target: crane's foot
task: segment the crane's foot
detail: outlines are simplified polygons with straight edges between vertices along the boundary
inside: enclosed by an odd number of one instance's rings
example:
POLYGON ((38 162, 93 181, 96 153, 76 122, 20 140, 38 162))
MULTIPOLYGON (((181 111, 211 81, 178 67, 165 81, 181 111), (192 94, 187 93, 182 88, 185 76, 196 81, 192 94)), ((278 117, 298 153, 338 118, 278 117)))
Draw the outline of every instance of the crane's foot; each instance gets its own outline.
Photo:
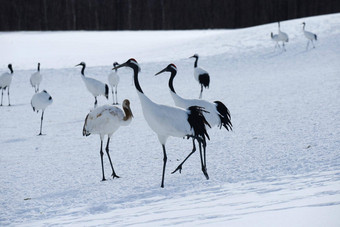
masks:
POLYGON ((173 174, 178 171, 179 171, 180 175, 181 174, 182 168, 182 164, 180 165, 172 172, 170 173, 173 174))
POLYGON ((114 178, 112 179, 116 178, 120 178, 118 175, 114 174, 110 175, 114 178))
POLYGON ((204 168, 202 168, 202 170, 207 180, 209 180, 209 176, 207 172, 207 170, 204 166, 204 168))
POLYGON ((106 181, 107 180, 103 177, 102 181, 106 181))

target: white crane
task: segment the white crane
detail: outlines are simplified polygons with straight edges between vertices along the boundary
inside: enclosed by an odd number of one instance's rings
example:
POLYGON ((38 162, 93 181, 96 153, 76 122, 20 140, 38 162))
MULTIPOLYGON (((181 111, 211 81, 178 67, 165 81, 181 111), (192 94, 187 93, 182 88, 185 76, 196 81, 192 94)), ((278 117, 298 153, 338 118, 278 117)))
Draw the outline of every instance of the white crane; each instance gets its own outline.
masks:
POLYGON ((3 92, 7 87, 8 99, 8 106, 10 106, 10 98, 9 89, 12 81, 13 73, 14 72, 12 66, 12 64, 8 64, 8 67, 10 71, 10 73, 6 72, 1 75, 0 78, 0 88, 2 92, 1 95, 1 107, 3 104, 3 92))
POLYGON ((31 102, 31 106, 32 106, 34 113, 36 110, 38 114, 39 110, 42 110, 41 121, 40 127, 40 131, 39 135, 42 135, 42 127, 44 112, 48 105, 52 104, 53 100, 49 93, 45 90, 41 91, 43 92, 35 93, 32 97, 31 102))
POLYGON ((130 108, 130 101, 126 99, 122 102, 122 107, 124 112, 119 108, 115 106, 108 105, 104 105, 94 109, 87 115, 85 121, 83 129, 83 136, 88 136, 91 134, 99 134, 101 142, 100 151, 102 170, 102 181, 105 181, 103 161, 103 140, 105 135, 108 136, 106 148, 106 152, 112 169, 112 174, 113 180, 115 177, 119 178, 119 176, 115 173, 110 156, 109 152, 109 148, 110 138, 112 137, 113 133, 117 131, 120 126, 125 126, 129 125, 131 121, 133 116, 132 112, 130 108))
POLYGON ((199 67, 198 66, 198 62, 199 56, 198 54, 195 54, 189 58, 195 58, 194 69, 194 78, 198 81, 201 86, 201 89, 199 97, 201 99, 202 97, 203 87, 205 88, 209 88, 210 81, 210 77, 208 72, 205 70, 199 67))
POLYGON ((97 105, 97 96, 102 95, 106 97, 106 99, 108 99, 108 95, 109 89, 108 85, 97 80, 92 78, 86 77, 85 76, 84 71, 86 67, 86 66, 85 62, 82 62, 75 66, 82 66, 81 75, 82 73, 82 78, 89 92, 94 96, 95 100, 94 105, 94 109, 97 105))
POLYGON ((305 22, 301 23, 303 24, 303 31, 304 35, 308 40, 306 50, 308 50, 309 44, 311 42, 313 46, 313 48, 315 48, 313 40, 314 42, 314 40, 317 41, 317 35, 311 32, 305 30, 305 24, 306 26, 305 22))
MULTIPOLYGON (((112 70, 110 74, 108 76, 108 80, 111 87, 112 92, 113 104, 113 105, 117 105, 118 103, 117 92, 117 88, 120 80, 119 76, 117 72, 117 70, 112 70)), ((114 62, 113 65, 113 67, 115 67, 119 65, 117 62, 114 62)))
POLYGON ((33 88, 34 86, 35 92, 35 93, 39 92, 39 86, 42 80, 42 76, 40 72, 40 63, 38 63, 37 70, 37 72, 33 73, 30 78, 30 82, 32 86, 33 88))
MULTIPOLYGON (((176 93, 173 85, 173 81, 177 73, 177 68, 174 64, 170 64, 155 75, 158 75, 164 72, 171 72, 168 85, 170 90, 170 93, 174 102, 176 106, 183 108, 187 108, 191 106, 199 106, 203 107, 206 112, 202 112, 205 118, 211 127, 218 125, 217 126, 221 129, 222 125, 227 131, 232 130, 232 126, 230 113, 227 107, 220 101, 210 102, 200 99, 186 99, 181 97, 176 93)), ((182 166, 185 161, 195 152, 195 146, 193 150, 184 161, 171 173, 175 173, 178 169, 181 173, 182 166)), ((204 163, 206 167, 206 159, 204 153, 204 163)))
POLYGON ((167 157, 165 145, 167 140, 170 136, 177 137, 190 137, 195 139, 198 141, 200 150, 202 171, 208 180, 209 178, 202 157, 201 144, 205 143, 206 137, 209 139, 206 129, 206 125, 210 126, 203 115, 204 111, 202 107, 192 106, 185 110, 181 108, 158 104, 149 99, 143 92, 140 86, 138 78, 138 74, 140 70, 138 63, 135 59, 131 58, 126 62, 114 68, 115 69, 122 67, 128 67, 133 69, 134 75, 134 82, 141 104, 144 117, 151 129, 157 134, 159 142, 161 143, 163 151, 163 168, 161 186, 163 189, 164 185, 164 179, 167 157))
POLYGON ((281 41, 282 41, 283 50, 286 51, 285 46, 285 42, 289 42, 289 38, 287 34, 286 33, 281 31, 280 26, 280 22, 278 22, 278 40, 281 41))
POLYGON ((277 47, 281 48, 279 44, 278 34, 276 34, 274 35, 272 31, 271 34, 271 40, 275 42, 275 50, 277 47))

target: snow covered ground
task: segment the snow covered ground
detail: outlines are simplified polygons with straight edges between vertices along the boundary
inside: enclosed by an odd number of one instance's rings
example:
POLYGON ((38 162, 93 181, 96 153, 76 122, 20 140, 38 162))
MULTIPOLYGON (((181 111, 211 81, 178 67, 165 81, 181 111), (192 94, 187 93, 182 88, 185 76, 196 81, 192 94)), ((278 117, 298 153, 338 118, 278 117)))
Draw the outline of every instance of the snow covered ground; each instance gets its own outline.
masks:
MULTIPOLYGON (((195 226, 200 225, 235 226, 340 226, 340 13, 281 22, 281 27, 290 37, 286 52, 274 49, 275 44, 270 39, 270 32, 277 33, 277 23, 236 30, 151 31, 97 32, 0 32, 0 73, 7 71, 7 64, 12 62, 15 73, 11 88, 11 107, 7 107, 7 94, 0 110, 0 225, 31 226, 71 225, 86 226, 109 226, 138 225, 144 226, 175 225, 195 226), (183 167, 182 173, 170 174, 191 150, 191 140, 171 138, 167 142, 168 158, 164 189, 160 188, 163 153, 156 136, 147 125, 143 117, 139 100, 131 81, 132 71, 128 69, 119 70, 121 81, 117 91, 120 104, 124 98, 129 98, 134 116, 131 126, 119 128, 111 141, 111 155, 116 172, 121 178, 102 182, 99 151, 100 141, 97 135, 82 137, 82 128, 85 117, 92 107, 94 101, 80 78, 80 68, 73 67, 82 61, 87 63, 86 75, 106 82, 114 61, 122 63, 133 56, 141 65, 140 82, 145 94, 158 103, 174 105, 167 87, 169 75, 152 76, 170 63, 176 64, 179 73, 173 84, 178 94, 187 98, 198 98, 200 87, 193 77, 193 59, 187 59, 195 53, 200 54, 199 65, 207 70, 211 76, 210 89, 204 91, 203 98, 211 101, 220 100, 226 104, 232 113, 233 133, 216 128, 209 130, 210 138, 207 149, 207 166, 210 180, 206 180, 200 169, 199 154, 194 154, 183 167), (30 100, 34 92, 29 82, 30 75, 35 71, 37 62, 41 63, 43 78, 41 89, 45 89, 52 95, 54 102, 45 112, 43 130, 44 136, 35 136, 39 133, 40 115, 31 111, 30 100), (306 51, 306 40, 302 32, 303 20, 307 30, 317 33, 316 48, 306 51)), ((107 179, 110 174, 109 163, 105 155, 104 163, 107 179)), ((110 94, 109 101, 102 97, 98 99, 99 105, 113 102, 110 94)))

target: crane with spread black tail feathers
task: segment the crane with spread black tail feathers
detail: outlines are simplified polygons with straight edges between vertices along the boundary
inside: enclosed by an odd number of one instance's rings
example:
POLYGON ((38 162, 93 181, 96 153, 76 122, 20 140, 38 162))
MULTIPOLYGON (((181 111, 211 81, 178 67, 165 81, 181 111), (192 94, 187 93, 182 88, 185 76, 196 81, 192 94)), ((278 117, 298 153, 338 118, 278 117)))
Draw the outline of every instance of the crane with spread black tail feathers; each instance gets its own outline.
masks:
POLYGON ((208 72, 200 67, 198 67, 198 62, 199 56, 198 54, 195 54, 189 58, 195 58, 194 69, 194 78, 198 81, 201 86, 201 89, 200 93, 199 98, 200 100, 202 98, 203 88, 209 88, 210 81, 210 77, 208 72))
POLYGON ((126 99, 123 101, 122 106, 123 110, 115 106, 108 105, 104 105, 94 109, 86 116, 83 128, 83 136, 88 136, 91 134, 99 134, 101 142, 100 151, 102 171, 102 181, 106 181, 105 180, 103 161, 103 144, 104 136, 107 135, 108 139, 107 138, 106 152, 111 166, 113 179, 120 177, 115 173, 112 162, 109 152, 109 148, 110 138, 112 137, 113 133, 117 131, 120 126, 127 126, 131 123, 133 115, 130 106, 130 101, 126 99))
POLYGON ((199 145, 201 157, 201 164, 202 170, 206 178, 209 179, 202 157, 202 143, 205 143, 206 138, 210 139, 206 130, 206 126, 210 126, 203 114, 205 110, 201 107, 196 106, 192 106, 187 109, 158 104, 154 102, 145 95, 139 83, 138 76, 140 69, 139 65, 135 59, 131 58, 126 62, 112 69, 117 69, 121 67, 128 67, 134 70, 134 84, 141 103, 143 115, 149 126, 157 135, 163 150, 163 168, 161 186, 163 189, 164 185, 164 178, 167 160, 167 154, 165 146, 167 140, 170 136, 175 137, 190 137, 196 139, 199 145))
POLYGON ((107 84, 103 83, 102 82, 92 78, 86 77, 85 78, 85 73, 84 73, 86 66, 85 62, 82 62, 75 66, 82 66, 82 70, 81 71, 82 78, 85 84, 87 89, 94 97, 95 98, 94 107, 95 109, 97 106, 97 96, 102 95, 106 97, 107 100, 108 98, 108 96, 109 88, 107 84))
MULTIPOLYGON (((176 92, 173 85, 173 81, 177 73, 177 68, 174 64, 170 64, 165 68, 154 75, 158 75, 165 72, 170 72, 170 76, 168 85, 170 90, 170 93, 174 102, 176 106, 183 108, 187 108, 191 106, 200 106, 204 108, 203 114, 205 118, 211 127, 218 125, 217 126, 221 129, 222 125, 227 131, 232 130, 231 116, 228 108, 220 101, 210 102, 200 99, 186 99, 179 96, 176 92)), ((187 159, 195 152, 195 144, 193 140, 193 150, 176 169, 171 173, 174 173, 179 170, 181 173, 182 166, 187 159)), ((206 156, 204 152, 204 163, 206 167, 206 156)))

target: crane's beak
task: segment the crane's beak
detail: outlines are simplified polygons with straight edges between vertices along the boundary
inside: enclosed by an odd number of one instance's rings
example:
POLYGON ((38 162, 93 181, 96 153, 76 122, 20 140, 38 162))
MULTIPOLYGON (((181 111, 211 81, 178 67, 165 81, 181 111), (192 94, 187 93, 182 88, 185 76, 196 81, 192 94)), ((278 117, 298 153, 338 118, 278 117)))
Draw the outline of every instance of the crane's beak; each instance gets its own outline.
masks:
POLYGON ((164 68, 164 69, 154 75, 156 76, 166 71, 166 68, 164 68))
POLYGON ((196 56, 194 55, 190 57, 188 58, 194 58, 196 56))
POLYGON ((127 63, 125 63, 121 64, 119 66, 119 64, 112 68, 112 70, 117 70, 119 68, 127 66, 127 63))
POLYGON ((76 65, 74 66, 76 67, 80 65, 82 64, 78 64, 76 65))

